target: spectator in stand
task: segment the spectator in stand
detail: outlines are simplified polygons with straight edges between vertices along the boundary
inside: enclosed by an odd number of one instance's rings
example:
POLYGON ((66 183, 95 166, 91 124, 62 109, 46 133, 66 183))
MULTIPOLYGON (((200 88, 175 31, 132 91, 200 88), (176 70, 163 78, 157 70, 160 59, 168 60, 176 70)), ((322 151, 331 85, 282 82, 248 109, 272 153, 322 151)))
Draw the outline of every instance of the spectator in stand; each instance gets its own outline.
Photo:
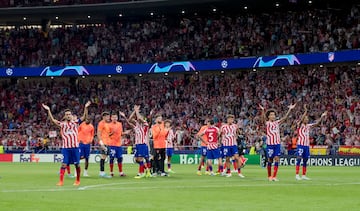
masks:
POLYGON ((238 14, 193 16, 183 17, 153 18, 140 21, 128 21, 124 20, 115 23, 92 26, 62 27, 51 29, 46 38, 40 30, 36 28, 4 29, 0 30, 0 51, 2 56, 0 60, 0 66, 21 67, 25 66, 70 65, 89 65, 131 63, 145 63, 163 61, 212 59, 219 58, 235 58, 252 56, 314 52, 327 52, 345 49, 355 49, 359 47, 360 39, 360 28, 358 24, 358 10, 356 6, 354 8, 335 16, 331 10, 314 10, 290 11, 286 13, 277 12, 270 14, 258 14, 254 13, 238 14))

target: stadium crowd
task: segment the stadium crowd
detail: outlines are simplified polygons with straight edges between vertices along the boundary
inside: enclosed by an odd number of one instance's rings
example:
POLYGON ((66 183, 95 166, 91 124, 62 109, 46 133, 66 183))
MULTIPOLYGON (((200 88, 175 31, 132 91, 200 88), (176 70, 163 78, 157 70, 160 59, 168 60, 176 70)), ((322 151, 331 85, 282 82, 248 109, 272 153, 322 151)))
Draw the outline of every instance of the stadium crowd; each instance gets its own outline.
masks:
POLYGON ((249 56, 315 52, 324 52, 359 48, 360 38, 359 9, 354 6, 347 13, 336 14, 330 10, 315 10, 297 11, 285 13, 281 12, 256 14, 257 13, 196 15, 152 17, 146 20, 137 21, 124 19, 117 22, 93 26, 78 26, 51 28, 48 32, 44 32, 37 28, 26 27, 0 30, 0 66, 11 67, 61 65, 91 65, 125 63, 139 63, 161 61, 195 60, 225 58, 236 58, 249 56))
MULTIPOLYGON (((209 117, 219 124, 224 121, 225 115, 231 113, 236 115, 237 123, 243 131, 248 149, 254 146, 260 148, 265 129, 259 123, 260 114, 259 103, 267 108, 276 108, 281 117, 289 104, 297 102, 297 106, 281 129, 283 153, 292 150, 292 140, 296 135, 296 129, 295 125, 303 112, 303 105, 307 104, 310 109, 309 114, 312 121, 318 118, 322 112, 328 111, 327 117, 310 134, 312 145, 328 145, 330 149, 339 145, 360 145, 360 100, 359 95, 360 75, 360 66, 352 69, 348 66, 339 66, 330 68, 293 68, 284 70, 227 72, 222 74, 207 73, 179 74, 161 77, 154 75, 139 77, 132 76, 114 77, 109 79, 89 78, 73 80, 57 79, 45 81, 39 80, 22 80, 15 83, 3 82, 0 92, 1 109, 0 114, 1 128, 0 132, 2 143, 9 149, 41 149, 45 147, 49 149, 58 149, 60 141, 59 137, 51 138, 48 132, 57 130, 54 126, 50 125, 45 112, 40 105, 44 102, 50 105, 53 113, 61 120, 63 114, 59 112, 68 107, 73 109, 77 115, 80 111, 85 101, 89 99, 93 102, 89 112, 95 126, 100 119, 101 111, 122 111, 129 114, 134 104, 142 105, 141 112, 148 116, 151 109, 155 108, 156 113, 161 113, 167 118, 173 120, 177 135, 177 149, 195 149, 199 143, 192 136, 200 127, 205 117, 209 117)), ((127 126, 124 121, 125 130, 127 126)))

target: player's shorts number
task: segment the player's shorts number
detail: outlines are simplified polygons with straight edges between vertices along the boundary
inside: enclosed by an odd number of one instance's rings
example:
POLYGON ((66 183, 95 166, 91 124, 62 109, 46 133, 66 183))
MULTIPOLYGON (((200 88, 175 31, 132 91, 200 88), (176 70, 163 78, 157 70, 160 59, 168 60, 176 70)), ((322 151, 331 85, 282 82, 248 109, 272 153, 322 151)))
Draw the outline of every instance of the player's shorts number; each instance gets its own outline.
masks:
POLYGON ((274 152, 274 150, 273 149, 269 149, 268 152, 268 156, 271 157, 272 157, 272 156, 274 152))
POLYGON ((298 156, 302 156, 304 151, 303 149, 298 149, 298 156))
POLYGON ((116 153, 116 150, 115 149, 111 149, 110 152, 111 156, 113 156, 114 157, 116 153))
POLYGON ((223 150, 224 155, 226 156, 228 154, 228 150, 229 149, 225 148, 223 150))

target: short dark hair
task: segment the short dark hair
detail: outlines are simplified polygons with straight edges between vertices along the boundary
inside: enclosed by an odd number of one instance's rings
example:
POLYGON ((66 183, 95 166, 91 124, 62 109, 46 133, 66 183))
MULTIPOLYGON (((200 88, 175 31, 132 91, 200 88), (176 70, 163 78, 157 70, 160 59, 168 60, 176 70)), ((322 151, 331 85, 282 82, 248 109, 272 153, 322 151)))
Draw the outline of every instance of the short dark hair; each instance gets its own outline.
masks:
POLYGON ((155 119, 159 117, 163 117, 162 116, 161 114, 156 114, 155 117, 155 119))
POLYGON ((276 113, 275 109, 270 109, 266 111, 265 115, 268 120, 270 113, 272 113, 272 112, 276 114, 276 113))
POLYGON ((73 113, 72 112, 70 108, 69 110, 68 108, 64 110, 64 113, 69 112, 73 113))
POLYGON ((210 120, 210 118, 206 118, 203 120, 204 124, 207 124, 210 120))
POLYGON ((214 120, 210 119, 212 120, 209 121, 211 125, 214 125, 215 121, 214 123, 214 120))
POLYGON ((105 110, 102 114, 102 116, 105 116, 110 115, 110 112, 106 111, 105 110))

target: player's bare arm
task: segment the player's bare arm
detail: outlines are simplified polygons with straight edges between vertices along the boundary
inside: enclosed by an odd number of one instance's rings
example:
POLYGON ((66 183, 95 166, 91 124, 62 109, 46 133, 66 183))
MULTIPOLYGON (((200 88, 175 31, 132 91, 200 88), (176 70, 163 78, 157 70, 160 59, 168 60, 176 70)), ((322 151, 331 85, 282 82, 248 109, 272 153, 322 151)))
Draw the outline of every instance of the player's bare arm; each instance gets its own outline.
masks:
POLYGON ((128 122, 129 121, 135 117, 136 115, 135 111, 133 111, 128 118, 128 122))
POLYGON ((150 127, 151 127, 152 121, 153 116, 155 112, 155 108, 153 108, 150 112, 148 122, 150 127))
POLYGON ((199 133, 199 138, 201 141, 202 142, 207 145, 209 143, 202 138, 205 133, 204 132, 200 134, 199 133))
POLYGON ((288 117, 292 109, 294 109, 296 105, 296 103, 294 104, 290 104, 292 105, 288 106, 288 110, 284 117, 282 117, 279 121, 279 123, 281 123, 285 121, 288 117))
POLYGON ((266 122, 265 109, 262 105, 259 104, 259 108, 260 108, 262 113, 261 114, 260 120, 262 124, 263 123, 264 124, 266 122))
POLYGON ((301 124, 304 120, 308 112, 307 107, 307 106, 305 103, 303 107, 304 108, 304 112, 302 116, 301 117, 299 122, 297 122, 297 127, 299 128, 301 124))
POLYGON ((140 114, 140 105, 135 105, 134 108, 135 113, 138 121, 142 123, 143 123, 147 122, 143 119, 145 118, 140 114))
POLYGON ((326 111, 323 113, 322 114, 319 119, 315 121, 315 123, 311 126, 315 126, 319 125, 322 120, 326 115, 327 117, 327 111, 326 111))
POLYGON ((48 113, 49 117, 51 121, 52 122, 59 127, 60 127, 60 121, 56 120, 53 116, 49 107, 50 106, 48 106, 44 104, 42 104, 42 106, 48 113))
POLYGON ((88 101, 85 105, 84 107, 84 111, 83 116, 79 119, 82 121, 84 121, 88 116, 88 108, 91 104, 91 101, 88 101))
POLYGON ((124 118, 126 122, 130 125, 130 127, 134 128, 136 126, 134 124, 130 122, 130 121, 134 115, 133 116, 134 112, 132 112, 132 114, 128 117, 130 118, 127 118, 124 112, 119 111, 119 115, 124 118))

